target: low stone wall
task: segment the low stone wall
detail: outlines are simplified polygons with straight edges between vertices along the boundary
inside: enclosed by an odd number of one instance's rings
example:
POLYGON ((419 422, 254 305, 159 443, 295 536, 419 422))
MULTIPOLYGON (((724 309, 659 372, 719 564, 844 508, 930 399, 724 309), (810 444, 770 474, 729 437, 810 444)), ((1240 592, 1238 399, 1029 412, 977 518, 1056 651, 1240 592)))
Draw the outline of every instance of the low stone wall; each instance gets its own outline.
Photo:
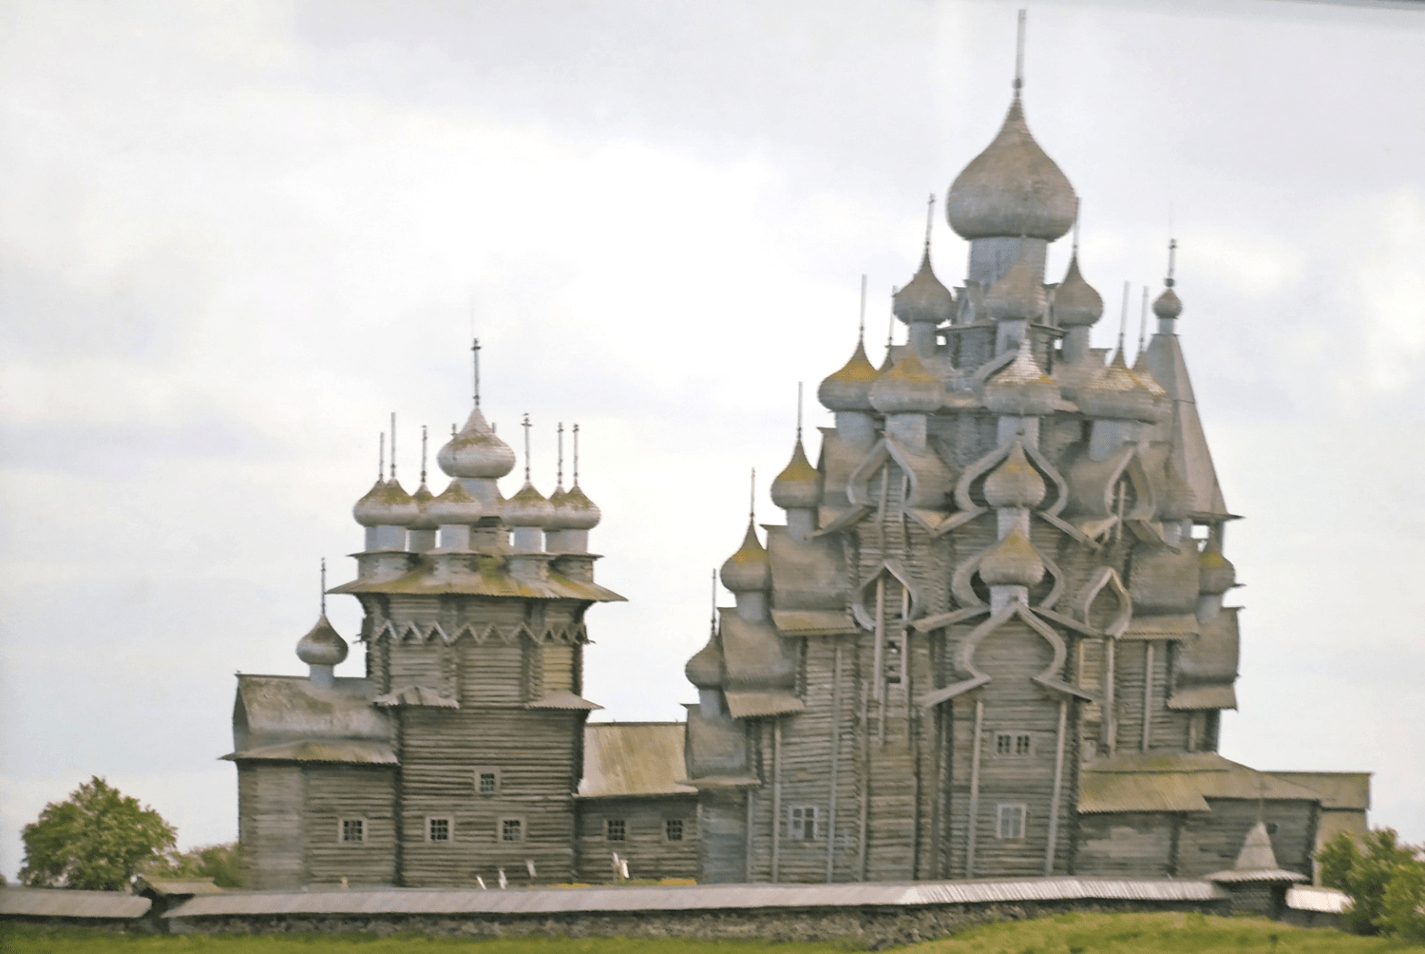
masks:
POLYGON ((1044 917, 1072 911, 1113 912, 1173 910, 1225 915, 1229 907, 1226 898, 1181 902, 1110 900, 930 905, 913 907, 861 906, 652 911, 607 913, 583 911, 532 914, 398 915, 387 914, 314 916, 310 914, 232 915, 169 919, 173 932, 238 933, 258 934, 358 932, 382 936, 404 932, 447 937, 483 937, 537 935, 573 937, 605 936, 674 937, 704 940, 757 939, 780 942, 850 940, 870 950, 944 937, 978 924, 1044 917))

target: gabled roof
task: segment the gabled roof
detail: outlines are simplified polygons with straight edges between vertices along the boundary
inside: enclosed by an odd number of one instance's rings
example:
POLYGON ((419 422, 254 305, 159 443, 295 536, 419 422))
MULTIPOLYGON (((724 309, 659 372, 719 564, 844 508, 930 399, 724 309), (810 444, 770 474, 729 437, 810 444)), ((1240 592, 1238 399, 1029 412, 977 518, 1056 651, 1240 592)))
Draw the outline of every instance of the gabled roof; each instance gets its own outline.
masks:
POLYGON ((1206 799, 1321 801, 1320 796, 1311 789, 1231 761, 1215 753, 1154 754, 1150 752, 1118 755, 1089 762, 1084 766, 1078 809, 1082 813, 1139 812, 1186 812, 1211 810, 1206 799))
POLYGON ((684 723, 588 723, 584 729, 584 770, 577 794, 582 798, 643 796, 696 793, 696 789, 681 782, 687 775, 684 757, 684 723))
POLYGON ((366 740, 386 742, 390 734, 385 714, 373 705, 377 692, 375 684, 365 679, 337 678, 331 688, 323 688, 313 684, 308 677, 239 674, 234 708, 233 725, 235 754, 285 743, 305 741, 366 740))

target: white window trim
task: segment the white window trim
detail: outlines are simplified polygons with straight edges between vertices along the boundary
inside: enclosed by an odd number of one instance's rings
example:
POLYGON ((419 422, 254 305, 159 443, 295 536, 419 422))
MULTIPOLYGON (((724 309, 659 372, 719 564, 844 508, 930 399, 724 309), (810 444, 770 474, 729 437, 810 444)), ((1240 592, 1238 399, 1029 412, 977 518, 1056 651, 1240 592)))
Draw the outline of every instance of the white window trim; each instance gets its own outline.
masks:
POLYGON ((996 839, 1010 841, 1024 841, 1027 837, 1028 811, 1026 803, 999 803, 996 808, 996 839), (1019 813, 1019 835, 1005 835, 1005 828, 1006 810, 1013 810, 1019 813))
POLYGON ((425 843, 443 845, 453 844, 455 840, 455 824, 454 817, 449 815, 437 815, 433 816, 426 816, 424 822, 425 843), (447 823, 447 839, 433 839, 431 829, 432 821, 443 820, 447 823))
POLYGON ((338 845, 358 845, 365 844, 369 837, 369 822, 364 816, 346 816, 337 819, 336 836, 338 845), (349 840, 345 837, 345 827, 347 822, 361 822, 361 839, 349 840))
POLYGON ((501 793, 502 785, 502 775, 498 768, 487 766, 477 767, 474 771, 472 779, 474 793, 477 797, 488 798, 497 796, 501 793), (480 788, 480 779, 483 774, 494 774, 494 792, 482 792, 480 788))
POLYGON ((997 730, 994 734, 994 758, 1032 758, 1035 752, 1034 733, 1022 730, 1010 729, 1012 730, 997 730), (1008 751, 1001 753, 999 749, 999 741, 1005 738, 1009 739, 1008 751), (1018 752, 1019 739, 1027 738, 1028 751, 1018 752))
POLYGON ((815 841, 821 837, 821 818, 817 806, 811 805, 794 805, 787 808, 786 825, 787 838, 791 841, 815 841), (804 816, 802 825, 793 824, 794 814, 797 810, 809 814, 804 816), (809 836, 802 834, 805 830, 805 820, 808 816, 811 823, 811 832, 809 836))
POLYGON ((529 840, 528 824, 525 816, 518 816, 506 815, 496 820, 494 831, 496 844, 521 844, 529 840), (504 838, 506 822, 515 822, 519 823, 520 838, 516 840, 508 840, 504 838))
POLYGON ((604 818, 604 837, 606 842, 619 842, 626 843, 630 841, 630 828, 627 818, 604 818), (622 833, 621 837, 617 838, 611 837, 611 827, 614 823, 618 823, 621 827, 622 833))

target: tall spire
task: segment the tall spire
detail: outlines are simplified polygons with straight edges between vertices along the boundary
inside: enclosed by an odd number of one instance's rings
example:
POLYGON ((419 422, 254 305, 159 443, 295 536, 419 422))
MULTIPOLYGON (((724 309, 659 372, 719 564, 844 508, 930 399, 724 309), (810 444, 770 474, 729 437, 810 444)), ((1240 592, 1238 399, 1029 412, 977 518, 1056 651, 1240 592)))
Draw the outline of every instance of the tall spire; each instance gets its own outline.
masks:
POLYGON ((749 523, 755 523, 755 467, 751 468, 749 499, 749 523))
POLYGON ((386 436, 383 431, 379 436, 378 470, 377 483, 379 484, 385 481, 385 440, 386 436))
POLYGON ((391 422, 390 430, 391 436, 390 444, 391 448, 390 467, 390 477, 393 482, 396 480, 396 413, 393 411, 390 416, 391 422))
POLYGON ((422 425, 421 466, 420 476, 421 484, 425 485, 427 477, 428 434, 426 425, 422 425))
POLYGON ((889 361, 890 350, 893 343, 893 334, 895 322, 894 304, 894 300, 897 290, 896 286, 891 286, 891 301, 892 305, 888 319, 888 329, 886 346, 887 350, 887 360, 889 361))
POLYGON ((1075 216, 1073 225, 1072 254, 1075 259, 1079 251, 1080 235, 1080 225, 1082 209, 1082 201, 1076 204, 1075 216))
POLYGON ((1140 330, 1137 347, 1137 354, 1141 357, 1144 352, 1146 337, 1146 326, 1149 307, 1149 291, 1146 285, 1142 287, 1142 300, 1140 320, 1140 330))
POLYGON ((860 299, 859 322, 858 340, 864 344, 866 303, 867 293, 867 276, 864 272, 861 276, 860 299))
POLYGON ((1015 74, 1013 84, 1013 88, 1017 97, 1023 86, 1024 55, 1026 24, 1026 9, 1019 9, 1018 14, 1015 74))
POLYGON ((798 381, 797 404, 796 431, 797 442, 800 442, 802 438, 803 422, 803 382, 798 381))
POLYGON ((557 446, 558 450, 557 467, 557 488, 562 489, 563 471, 563 444, 564 426, 562 420, 557 427, 557 446))
POLYGON ((578 487, 579 481, 579 436, 580 424, 574 423, 572 429, 573 452, 572 469, 572 486, 578 487))
POLYGON ((1175 283, 1174 277, 1175 265, 1175 252, 1177 245, 1175 238, 1170 238, 1168 249, 1168 267, 1167 276, 1165 280, 1165 286, 1169 288, 1173 287, 1175 283))
POLYGON ((525 483, 531 483, 530 452, 530 429, 532 426, 528 413, 524 413, 521 427, 524 428, 525 483))
POLYGON ((717 625, 717 598, 718 572, 715 567, 711 572, 711 601, 710 624, 710 634, 715 636, 717 625))
POLYGON ((933 221, 934 207, 936 198, 934 193, 931 193, 928 200, 926 226, 925 231, 924 246, 927 252, 930 246, 933 221))
POLYGON ((480 405, 480 382, 479 353, 481 349, 478 338, 472 338, 473 386, 473 403, 477 409, 480 405))
POLYGON ((326 575, 326 562, 323 556, 320 562, 320 612, 322 617, 325 617, 326 575))
POLYGON ((1118 333, 1118 351, 1120 356, 1126 361, 1126 357, 1124 351, 1126 324, 1128 309, 1128 300, 1131 284, 1129 281, 1125 281, 1122 299, 1122 304, 1120 322, 1120 327, 1118 333))

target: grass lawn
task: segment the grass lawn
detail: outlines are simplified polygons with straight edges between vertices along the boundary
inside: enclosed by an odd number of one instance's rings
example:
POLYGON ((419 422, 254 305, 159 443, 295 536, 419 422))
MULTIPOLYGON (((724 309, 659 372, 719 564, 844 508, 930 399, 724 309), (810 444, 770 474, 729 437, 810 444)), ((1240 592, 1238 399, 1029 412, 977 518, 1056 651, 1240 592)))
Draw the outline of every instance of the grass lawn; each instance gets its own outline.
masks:
MULTIPOLYGON (((1419 951, 1423 948, 1324 929, 1297 929, 1262 919, 1222 918, 1180 913, 1108 914, 1075 913, 1039 920, 988 925, 949 938, 894 949, 902 954, 1122 954, 1129 952, 1162 952, 1166 954, 1356 954, 1393 951, 1419 951)), ((47 932, 31 927, 0 927, 0 951, 9 954, 233 954, 250 951, 265 954, 547 954, 838 954, 854 948, 834 943, 779 944, 753 941, 699 941, 659 938, 600 938, 574 939, 551 937, 460 940, 401 934, 383 939, 360 935, 212 936, 201 935, 163 936, 120 935, 82 930, 47 932)))

